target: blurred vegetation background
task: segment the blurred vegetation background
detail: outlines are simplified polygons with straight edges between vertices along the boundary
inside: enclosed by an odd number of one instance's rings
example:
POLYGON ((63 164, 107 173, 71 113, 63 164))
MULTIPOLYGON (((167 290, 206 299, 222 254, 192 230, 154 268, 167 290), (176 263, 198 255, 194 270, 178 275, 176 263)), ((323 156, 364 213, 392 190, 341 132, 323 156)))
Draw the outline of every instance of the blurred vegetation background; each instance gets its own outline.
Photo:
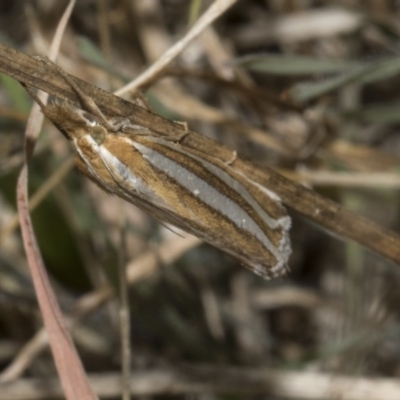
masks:
MULTIPOLYGON (((154 111, 172 120, 187 121, 191 129, 225 143, 256 164, 273 167, 330 198, 392 230, 399 231, 400 145, 400 3, 388 0, 343 0, 334 2, 319 0, 242 0, 229 10, 150 85, 143 90, 154 111)), ((135 370, 182 363, 263 367, 297 371, 313 370, 353 376, 399 377, 400 373, 400 268, 356 245, 337 240, 293 213, 291 272, 285 279, 265 281, 241 267, 236 261, 209 245, 198 245, 174 257, 171 263, 160 262, 130 287, 132 330, 132 363, 135 370)), ((133 206, 104 193, 71 167, 71 148, 62 135, 47 121, 30 167, 31 194, 46 185, 53 174, 56 184, 31 214, 43 256, 64 310, 71 310, 82 296, 108 283, 117 289, 116 267, 121 246, 119 232, 122 219, 128 226, 126 259, 131 263, 148 253, 156 253, 166 242, 174 252, 174 242, 182 239, 133 206)), ((69 73, 113 92, 135 77, 185 34, 211 2, 191 0, 78 0, 57 61, 69 73)), ((8 365, 42 325, 26 264, 19 231, 9 227, 16 215, 15 196, 16 178, 22 162, 23 133, 31 100, 17 81, 0 74, 0 371, 8 365)), ((0 41, 29 54, 45 54, 66 1, 0 1, 0 41)), ((120 370, 118 314, 116 296, 81 318, 73 333, 84 364, 90 373, 120 370)), ((31 360, 23 376, 42 377, 55 375, 50 353, 45 350, 31 360)))

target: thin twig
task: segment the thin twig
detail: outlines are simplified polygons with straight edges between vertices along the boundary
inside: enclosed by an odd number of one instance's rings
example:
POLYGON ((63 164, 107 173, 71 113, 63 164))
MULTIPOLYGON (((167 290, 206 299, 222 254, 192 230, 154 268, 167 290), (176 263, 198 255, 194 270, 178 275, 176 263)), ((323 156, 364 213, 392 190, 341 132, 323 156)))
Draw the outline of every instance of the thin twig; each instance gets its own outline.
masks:
POLYGON ((238 1, 236 0, 215 0, 206 12, 202 15, 185 36, 166 51, 158 60, 136 79, 116 92, 117 95, 122 95, 128 92, 131 92, 136 90, 164 68, 194 39, 200 34, 230 7, 238 1))
MULTIPOLYGON (((62 165, 55 170, 52 174, 34 194, 30 197, 29 202, 29 212, 33 211, 46 197, 62 180, 71 170, 75 163, 75 157, 71 157, 62 164, 62 165)), ((8 223, 0 232, 0 243, 19 226, 19 219, 17 214, 15 217, 11 219, 8 223)))
POLYGON ((118 267, 120 298, 120 306, 119 310, 120 316, 121 342, 122 375, 122 400, 130 400, 130 384, 129 386, 131 370, 130 367, 131 362, 130 329, 130 312, 128 294, 128 284, 125 265, 126 244, 126 232, 127 228, 124 222, 124 214, 122 209, 120 229, 121 230, 120 239, 120 246, 118 267))

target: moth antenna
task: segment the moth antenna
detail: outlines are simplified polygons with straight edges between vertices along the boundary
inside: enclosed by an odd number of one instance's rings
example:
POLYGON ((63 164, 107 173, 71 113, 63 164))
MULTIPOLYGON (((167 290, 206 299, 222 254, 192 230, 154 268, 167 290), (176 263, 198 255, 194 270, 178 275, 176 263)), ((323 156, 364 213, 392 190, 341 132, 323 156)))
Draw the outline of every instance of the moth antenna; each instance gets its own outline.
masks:
POLYGON ((43 113, 46 115, 45 112, 46 107, 37 94, 32 88, 32 87, 27 85, 24 83, 20 82, 21 84, 25 89, 28 93, 40 107, 43 113))
POLYGON ((105 126, 107 130, 108 130, 114 133, 115 129, 112 124, 110 124, 108 120, 94 101, 90 96, 85 95, 73 79, 59 66, 53 62, 45 56, 37 57, 49 66, 55 69, 63 78, 75 93, 78 97, 81 104, 86 110, 94 115, 100 119, 101 123, 105 126))

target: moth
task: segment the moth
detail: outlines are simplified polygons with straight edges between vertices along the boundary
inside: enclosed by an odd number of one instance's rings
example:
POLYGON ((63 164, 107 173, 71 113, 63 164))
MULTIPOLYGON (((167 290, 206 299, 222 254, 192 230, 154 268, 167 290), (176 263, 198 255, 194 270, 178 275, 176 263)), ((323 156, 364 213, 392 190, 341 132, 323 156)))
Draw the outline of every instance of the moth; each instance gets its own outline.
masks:
POLYGON ((175 137, 163 136, 144 126, 134 124, 127 118, 106 118, 91 98, 85 95, 68 75, 61 73, 81 100, 82 109, 65 102, 44 106, 33 92, 29 92, 41 106, 43 112, 70 141, 75 149, 77 167, 88 177, 107 192, 125 199, 164 223, 171 224, 217 247, 236 258, 246 267, 265 278, 279 277, 286 272, 291 249, 289 234, 291 220, 276 194, 252 181, 233 167, 232 162, 225 162, 212 155, 185 145, 185 138, 189 133, 182 127, 182 135, 175 137))

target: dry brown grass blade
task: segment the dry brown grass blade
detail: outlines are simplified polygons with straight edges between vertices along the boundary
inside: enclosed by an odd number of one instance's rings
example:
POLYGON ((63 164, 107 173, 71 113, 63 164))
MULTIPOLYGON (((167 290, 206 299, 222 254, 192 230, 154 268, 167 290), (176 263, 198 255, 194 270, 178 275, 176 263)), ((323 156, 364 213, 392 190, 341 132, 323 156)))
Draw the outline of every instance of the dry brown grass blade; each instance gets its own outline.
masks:
MULTIPOLYGON (((40 112, 39 107, 35 104, 32 109, 27 125, 25 143, 25 159, 23 167, 18 179, 17 190, 17 203, 23 240, 25 250, 41 312, 62 386, 67 399, 96 399, 95 395, 91 389, 82 365, 65 323, 47 275, 45 266, 38 246, 29 212, 28 199, 28 162, 33 152, 34 147, 43 122, 43 116, 40 112)), ((68 5, 60 21, 48 56, 54 60, 58 51, 64 30, 74 7, 76 1, 72 0, 68 5)), ((42 101, 47 101, 48 95, 42 96, 42 101)))
POLYGON ((44 323, 47 331, 53 355, 60 379, 67 399, 94 399, 97 397, 93 393, 88 382, 82 365, 79 358, 64 321, 56 299, 51 287, 35 236, 27 205, 27 190, 28 170, 26 165, 24 165, 18 180, 17 195, 17 202, 24 245, 35 289, 44 323))

